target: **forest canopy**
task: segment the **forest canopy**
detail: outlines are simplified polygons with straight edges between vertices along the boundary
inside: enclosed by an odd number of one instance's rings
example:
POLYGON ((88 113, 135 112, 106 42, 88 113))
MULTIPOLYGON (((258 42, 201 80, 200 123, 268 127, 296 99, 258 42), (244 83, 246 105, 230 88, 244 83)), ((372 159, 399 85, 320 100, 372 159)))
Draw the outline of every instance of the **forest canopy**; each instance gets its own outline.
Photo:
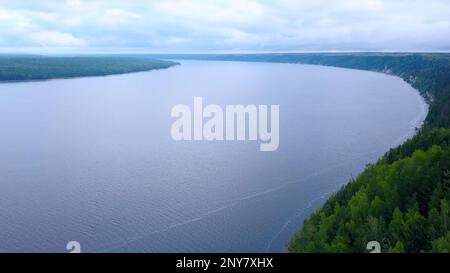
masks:
POLYGON ((175 62, 156 60, 149 58, 126 56, 89 56, 67 57, 61 57, 22 55, 0 55, 0 81, 18 81, 45 80, 59 78, 88 77, 86 76, 102 76, 145 71, 168 68, 177 64, 175 62))

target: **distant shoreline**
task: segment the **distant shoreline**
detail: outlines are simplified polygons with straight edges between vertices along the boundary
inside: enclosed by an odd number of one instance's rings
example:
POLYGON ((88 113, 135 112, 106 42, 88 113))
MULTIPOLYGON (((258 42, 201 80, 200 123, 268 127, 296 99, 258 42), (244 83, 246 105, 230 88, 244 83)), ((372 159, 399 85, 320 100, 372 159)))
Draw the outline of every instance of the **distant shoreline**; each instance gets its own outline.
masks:
POLYGON ((88 75, 84 76, 64 77, 53 78, 43 79, 21 80, 0 80, 0 87, 2 84, 21 83, 32 83, 45 82, 57 80, 72 80, 76 79, 93 78, 99 77, 100 78, 106 77, 123 75, 139 73, 143 73, 153 71, 163 70, 168 69, 175 66, 182 65, 180 64, 175 64, 166 68, 155 68, 146 70, 134 71, 118 73, 102 75, 88 75))
POLYGON ((148 58, 106 56, 104 57, 62 57, 28 56, 24 55, 22 56, 0 56, 0 84, 36 82, 43 82, 53 80, 73 79, 91 77, 103 77, 156 70, 166 69, 181 64, 176 62, 152 59, 148 58))

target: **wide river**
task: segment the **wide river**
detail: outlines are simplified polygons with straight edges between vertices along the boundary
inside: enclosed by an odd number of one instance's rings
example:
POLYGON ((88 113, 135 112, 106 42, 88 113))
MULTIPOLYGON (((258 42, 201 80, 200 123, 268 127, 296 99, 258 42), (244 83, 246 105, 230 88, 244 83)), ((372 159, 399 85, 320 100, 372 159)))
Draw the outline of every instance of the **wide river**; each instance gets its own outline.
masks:
POLYGON ((329 195, 363 170, 366 164, 373 162, 388 150, 414 134, 426 115, 427 107, 417 91, 399 78, 379 73, 308 65, 202 61, 181 61, 182 65, 163 70, 113 76, 17 83, 0 83, 0 252, 66 252, 67 241, 79 241, 84 252, 284 252, 291 236, 313 210, 324 203, 329 195), (177 142, 172 139, 170 129, 174 120, 170 115, 172 107, 178 104, 193 105, 194 96, 203 96, 203 104, 245 104, 280 105, 280 146, 276 152, 260 152, 258 143, 253 141, 227 142, 177 142))

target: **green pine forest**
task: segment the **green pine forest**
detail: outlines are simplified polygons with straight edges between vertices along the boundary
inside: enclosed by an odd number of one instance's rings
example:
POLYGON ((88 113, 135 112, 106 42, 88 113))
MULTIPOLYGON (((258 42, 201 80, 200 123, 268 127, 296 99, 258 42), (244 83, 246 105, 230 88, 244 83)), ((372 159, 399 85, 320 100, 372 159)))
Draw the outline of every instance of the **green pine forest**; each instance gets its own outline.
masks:
POLYGON ((390 150, 377 163, 367 165, 366 170, 335 194, 320 208, 307 219, 299 232, 293 236, 289 245, 289 252, 367 252, 366 246, 369 241, 379 241, 382 252, 402 253, 433 252, 450 252, 450 74, 450 55, 444 54, 331 54, 312 57, 305 63, 312 63, 370 70, 393 74, 402 78, 420 91, 430 105, 430 110, 423 127, 418 130, 416 136, 398 147, 390 150))
POLYGON ((367 252, 366 247, 367 242, 375 240, 381 244, 382 252, 400 253, 435 252, 450 252, 450 109, 450 60, 448 55, 412 55, 408 56, 391 57, 386 62, 383 69, 380 65, 378 68, 401 77, 418 89, 430 104, 430 112, 423 127, 416 136, 397 148, 391 150, 375 164, 369 164, 365 171, 335 194, 305 222, 302 228, 291 240, 289 251, 294 252, 367 252))
POLYGON ((19 81, 30 81, 80 77, 100 76, 147 71, 157 69, 164 69, 179 64, 174 62, 157 60, 143 57, 112 55, 68 56, 50 56, 28 55, 0 55, 0 82, 19 81))

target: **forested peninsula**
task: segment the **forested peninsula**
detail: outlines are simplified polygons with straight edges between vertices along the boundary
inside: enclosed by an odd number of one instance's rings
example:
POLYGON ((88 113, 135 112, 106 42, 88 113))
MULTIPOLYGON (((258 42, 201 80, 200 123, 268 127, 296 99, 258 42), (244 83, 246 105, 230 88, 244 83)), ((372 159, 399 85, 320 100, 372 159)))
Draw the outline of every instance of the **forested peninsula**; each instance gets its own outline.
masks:
POLYGON ((147 71, 157 69, 164 69, 179 64, 175 62, 158 60, 145 57, 104 55, 102 56, 75 56, 71 57, 53 56, 23 55, 0 55, 0 82, 17 81, 30 81, 69 78, 97 76, 102 76, 147 71))
POLYGON ((376 164, 369 164, 361 174, 328 199, 324 206, 315 211, 305 222, 300 231, 293 236, 289 245, 289 252, 367 252, 366 246, 369 241, 378 241, 381 245, 381 252, 450 252, 450 70, 450 54, 415 53, 355 53, 299 54, 287 54, 208 55, 184 55, 177 58, 214 60, 247 61, 313 64, 374 71, 399 76, 417 89, 430 105, 429 112, 424 124, 413 138, 398 147, 390 150, 376 164))

